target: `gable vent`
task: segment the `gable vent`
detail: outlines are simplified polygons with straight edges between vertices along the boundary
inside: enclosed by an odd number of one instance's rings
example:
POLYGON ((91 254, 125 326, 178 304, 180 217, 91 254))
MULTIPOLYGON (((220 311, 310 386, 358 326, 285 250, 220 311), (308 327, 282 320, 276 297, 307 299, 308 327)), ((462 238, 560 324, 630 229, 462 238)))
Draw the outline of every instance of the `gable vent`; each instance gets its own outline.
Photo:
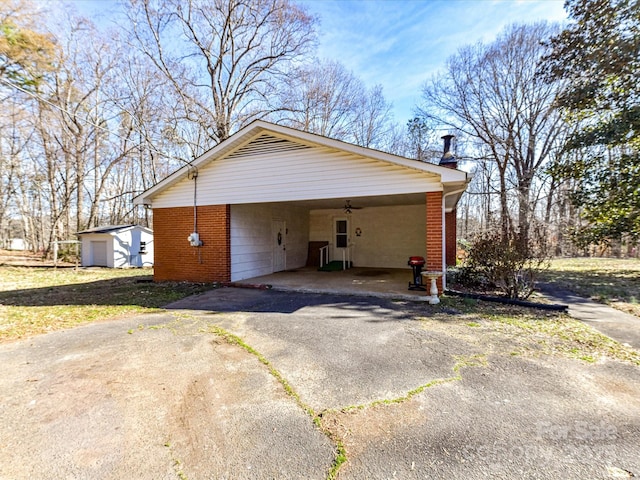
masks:
POLYGON ((289 140, 278 138, 266 134, 258 137, 229 156, 229 158, 244 156, 250 156, 276 154, 280 154, 288 152, 304 150, 312 148, 312 147, 289 140))

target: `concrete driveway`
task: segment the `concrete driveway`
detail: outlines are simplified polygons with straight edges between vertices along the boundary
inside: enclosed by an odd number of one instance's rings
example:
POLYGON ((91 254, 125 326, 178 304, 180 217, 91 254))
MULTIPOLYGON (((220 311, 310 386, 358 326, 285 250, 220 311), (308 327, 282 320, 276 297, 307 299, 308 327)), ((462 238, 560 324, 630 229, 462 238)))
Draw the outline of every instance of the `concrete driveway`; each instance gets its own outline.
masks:
POLYGON ((593 364, 520 346, 537 343, 516 331, 425 304, 371 298, 239 289, 219 289, 172 304, 170 312, 100 323, 0 346, 0 479, 66 478, 215 479, 327 478, 332 468, 341 479, 432 478, 623 478, 640 475, 640 367, 612 360, 593 364), (348 459, 335 469, 339 451, 348 459))

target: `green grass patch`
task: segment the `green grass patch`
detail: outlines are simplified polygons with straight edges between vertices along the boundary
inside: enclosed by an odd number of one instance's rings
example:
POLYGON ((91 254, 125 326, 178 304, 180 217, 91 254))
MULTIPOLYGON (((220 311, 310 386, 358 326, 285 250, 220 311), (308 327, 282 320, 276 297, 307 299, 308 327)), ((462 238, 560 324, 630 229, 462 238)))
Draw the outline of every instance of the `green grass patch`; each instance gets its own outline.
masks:
POLYGON ((464 368, 479 367, 484 367, 488 365, 486 355, 480 354, 474 354, 476 355, 455 356, 456 362, 453 368, 454 373, 459 373, 460 370, 464 368))
POLYGON ((348 459, 346 450, 342 441, 333 437, 331 434, 330 436, 336 445, 336 451, 333 465, 332 466, 327 475, 327 480, 335 480, 341 467, 348 459))
POLYGON ((0 341, 12 340, 129 314, 154 312, 172 301, 213 288, 213 285, 176 282, 153 283, 150 269, 65 269, 1 266, 0 271, 0 341))
POLYGON ((596 300, 640 317, 640 259, 585 258, 559 258, 552 261, 549 270, 541 273, 541 280, 574 292, 578 295, 596 300))
POLYGON ((400 397, 376 400, 365 404, 354 405, 343 407, 339 409, 328 409, 321 412, 320 417, 329 413, 347 413, 353 411, 362 410, 379 406, 398 404, 405 402, 429 388, 448 383, 461 380, 460 370, 464 368, 477 367, 483 367, 488 365, 486 356, 480 354, 465 356, 454 356, 456 361, 452 369, 456 375, 450 377, 434 379, 409 391, 404 395, 400 397))

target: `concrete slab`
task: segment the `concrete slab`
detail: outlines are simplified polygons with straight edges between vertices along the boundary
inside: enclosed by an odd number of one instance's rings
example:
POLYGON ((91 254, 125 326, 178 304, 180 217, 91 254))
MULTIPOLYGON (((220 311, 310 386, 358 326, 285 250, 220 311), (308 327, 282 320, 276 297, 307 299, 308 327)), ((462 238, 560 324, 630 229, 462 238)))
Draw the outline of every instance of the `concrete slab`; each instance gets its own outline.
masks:
MULTIPOLYGON (((268 358, 306 402, 322 415, 322 424, 344 441, 349 461, 341 468, 338 479, 401 478, 411 479, 432 478, 531 478, 544 479, 623 478, 640 473, 640 424, 636 413, 640 408, 640 369, 634 365, 611 361, 595 364, 535 352, 541 337, 523 335, 519 329, 509 330, 485 320, 457 315, 443 316, 436 306, 378 298, 232 289, 204 293, 197 306, 213 310, 191 311, 238 335, 268 358), (224 304, 230 301, 238 311, 224 314, 224 304), (408 400, 408 392, 423 389, 408 400)), ((173 307, 185 308, 189 302, 178 302, 173 307)))
POLYGON ((640 430, 636 415, 640 402, 634 395, 640 394, 640 387, 635 386, 624 392, 613 390, 621 375, 629 375, 636 381, 640 379, 638 368, 631 366, 600 365, 595 368, 578 362, 555 358, 535 359, 488 356, 486 366, 464 369, 461 380, 430 388, 407 402, 357 411, 333 413, 325 419, 345 432, 349 462, 343 467, 339 478, 353 480, 380 478, 422 479, 426 478, 479 480, 486 479, 586 479, 629 478, 640 472, 640 430))
POLYGON ((112 479, 205 478, 251 479, 326 478, 336 454, 336 438, 345 446, 347 461, 339 471, 338 479, 413 478, 531 478, 542 479, 627 478, 640 475, 640 367, 605 357, 594 364, 563 356, 568 349, 541 349, 541 343, 569 341, 540 332, 528 333, 512 325, 469 314, 455 314, 424 303, 372 297, 222 288, 174 303, 168 312, 105 322, 0 345, 0 478, 108 478, 112 479), (213 326, 225 328, 265 357, 268 367, 247 350, 209 332, 213 326), (268 368, 274 368, 317 414, 315 421, 286 391, 268 368))
MULTIPOLYGON (((381 398, 396 398, 434 379, 450 377, 457 355, 479 353, 479 349, 465 341, 442 332, 425 330, 417 317, 433 311, 431 305, 403 303, 381 298, 353 297, 329 294, 304 294, 262 290, 222 289, 200 295, 196 305, 203 316, 242 338, 272 361, 297 390, 304 402, 317 411, 371 402, 381 398), (240 310, 230 315, 216 315, 212 317, 208 312, 226 311, 228 303, 240 310)), ((192 305, 190 299, 172 303, 170 308, 183 308, 192 305)))
POLYGON ((95 479, 252 478, 324 478, 334 459, 332 442, 314 426, 312 420, 284 391, 281 385, 254 356, 243 350, 200 332, 201 325, 164 314, 89 325, 0 346, 0 361, 3 373, 0 377, 0 478, 13 480, 79 478, 95 479))
POLYGON ((409 290, 408 285, 412 278, 412 270, 408 267, 404 269, 370 268, 356 267, 342 271, 328 272, 321 272, 314 268, 305 267, 300 269, 290 270, 244 280, 236 283, 243 285, 268 285, 278 291, 295 291, 309 293, 350 294, 366 295, 381 298, 409 299, 416 301, 429 301, 429 293, 426 291, 409 290))

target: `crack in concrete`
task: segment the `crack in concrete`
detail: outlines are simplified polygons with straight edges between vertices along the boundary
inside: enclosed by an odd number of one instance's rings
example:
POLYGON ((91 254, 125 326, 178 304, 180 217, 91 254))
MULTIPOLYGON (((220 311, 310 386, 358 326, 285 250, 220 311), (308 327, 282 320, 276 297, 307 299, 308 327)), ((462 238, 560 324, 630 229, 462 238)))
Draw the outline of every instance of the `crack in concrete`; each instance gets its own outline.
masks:
MULTIPOLYGON (((463 368, 484 367, 488 365, 486 355, 480 354, 455 356, 456 363, 451 367, 455 375, 449 377, 434 379, 411 390, 401 396, 389 399, 379 399, 363 404, 353 405, 335 409, 325 409, 320 412, 315 412, 313 408, 304 402, 290 383, 273 365, 265 356, 247 343, 239 336, 232 333, 221 327, 184 312, 172 315, 175 319, 172 323, 150 327, 154 329, 167 328, 175 335, 180 334, 179 330, 188 322, 188 326, 193 327, 203 323, 205 326, 200 328, 199 331, 213 334, 230 344, 241 348, 253 356, 268 369, 269 373, 275 378, 282 387, 287 395, 310 417, 314 425, 335 445, 334 460, 332 465, 327 474, 327 480, 335 480, 339 473, 340 469, 348 460, 348 453, 345 447, 344 440, 340 434, 329 426, 323 423, 323 417, 332 413, 344 413, 363 410, 379 406, 387 406, 404 403, 429 388, 456 381, 463 380, 460 372, 463 368)), ((176 473, 182 480, 187 480, 186 475, 178 468, 182 465, 181 461, 174 458, 176 473)), ((169 441, 164 445, 170 448, 169 441)))
POLYGON ((321 432, 327 436, 336 446, 334 462, 327 475, 327 480, 335 480, 342 465, 348 461, 348 455, 342 439, 339 434, 322 423, 322 416, 331 412, 344 412, 363 409, 382 405, 389 405, 402 403, 421 393, 428 388, 463 379, 459 372, 463 368, 478 367, 487 365, 486 355, 456 356, 456 362, 452 368, 456 375, 451 377, 436 379, 419 386, 409 391, 405 395, 391 399, 379 399, 365 404, 346 407, 338 409, 326 409, 321 412, 317 413, 301 399, 299 395, 279 371, 271 364, 267 358, 245 342, 239 336, 235 335, 216 325, 209 325, 209 332, 222 338, 229 343, 240 347, 256 357, 260 362, 264 364, 283 387, 286 393, 293 398, 300 407, 311 417, 313 422, 321 432))
POLYGON ((182 464, 181 460, 177 458, 171 445, 168 440, 164 445, 169 451, 171 458, 173 462, 173 468, 176 474, 180 480, 188 480, 188 477, 184 473, 181 468, 182 464))
POLYGON ((337 476, 339 470, 342 464, 348 460, 342 440, 322 424, 321 417, 308 405, 304 402, 286 379, 271 363, 266 357, 242 340, 242 338, 216 325, 209 325, 208 331, 220 337, 230 344, 238 346, 256 357, 258 361, 267 367, 270 373, 282 386, 285 391, 306 414, 310 416, 315 426, 335 444, 336 448, 333 464, 327 475, 327 480, 334 480, 337 476))

